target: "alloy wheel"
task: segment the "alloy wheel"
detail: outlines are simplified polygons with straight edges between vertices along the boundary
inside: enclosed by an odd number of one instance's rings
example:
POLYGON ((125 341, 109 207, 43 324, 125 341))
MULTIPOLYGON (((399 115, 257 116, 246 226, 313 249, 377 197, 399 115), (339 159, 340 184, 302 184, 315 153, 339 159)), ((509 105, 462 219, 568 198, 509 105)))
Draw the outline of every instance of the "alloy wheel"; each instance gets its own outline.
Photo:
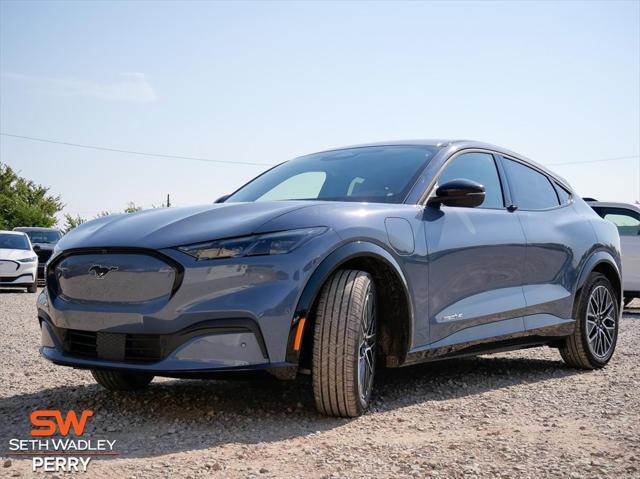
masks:
POLYGON ((615 343, 616 327, 616 310, 614 302, 609 291, 605 286, 599 285, 593 289, 589 298, 586 322, 587 341, 591 353, 599 359, 607 358, 610 354, 615 343))
POLYGON ((375 345, 376 341, 375 300, 371 287, 367 293, 361 321, 361 340, 359 348, 358 369, 358 388, 361 400, 366 401, 372 389, 375 369, 375 345))

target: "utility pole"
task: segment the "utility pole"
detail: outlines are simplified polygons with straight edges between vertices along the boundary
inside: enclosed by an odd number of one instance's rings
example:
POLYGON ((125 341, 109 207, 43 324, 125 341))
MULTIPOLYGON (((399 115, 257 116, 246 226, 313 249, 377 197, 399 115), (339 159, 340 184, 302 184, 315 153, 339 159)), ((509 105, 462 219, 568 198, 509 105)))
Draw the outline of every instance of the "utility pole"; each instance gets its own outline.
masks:
POLYGON ((170 196, 171 195, 167 194, 167 198, 166 205, 167 208, 171 207, 170 200, 170 196))

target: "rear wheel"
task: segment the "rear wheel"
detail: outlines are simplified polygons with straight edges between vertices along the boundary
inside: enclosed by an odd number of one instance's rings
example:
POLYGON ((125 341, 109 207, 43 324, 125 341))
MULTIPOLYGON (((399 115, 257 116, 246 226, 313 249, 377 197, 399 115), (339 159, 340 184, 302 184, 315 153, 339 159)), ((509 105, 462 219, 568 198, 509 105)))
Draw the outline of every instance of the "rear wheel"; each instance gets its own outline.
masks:
POLYGON ((604 275, 597 273, 591 273, 579 297, 575 313, 576 325, 574 333, 565 340, 565 344, 559 348, 563 360, 570 366, 582 369, 596 369, 605 366, 613 355, 617 341, 619 312, 619 304, 616 293, 608 279, 604 275))
POLYGON ((103 370, 91 370, 92 375, 98 384, 107 389, 113 391, 125 391, 136 390, 144 388, 153 380, 154 376, 150 374, 130 372, 103 370))
POLYGON ((34 282, 34 283, 28 286, 27 288, 27 292, 30 293, 36 293, 37 291, 37 282, 34 282))
POLYGON ((372 391, 375 372, 376 341, 375 286, 371 276, 366 272, 354 270, 339 270, 332 276, 322 290, 318 303, 315 321, 312 372, 314 396, 318 411, 326 415, 344 417, 353 417, 361 415, 368 407, 372 391))

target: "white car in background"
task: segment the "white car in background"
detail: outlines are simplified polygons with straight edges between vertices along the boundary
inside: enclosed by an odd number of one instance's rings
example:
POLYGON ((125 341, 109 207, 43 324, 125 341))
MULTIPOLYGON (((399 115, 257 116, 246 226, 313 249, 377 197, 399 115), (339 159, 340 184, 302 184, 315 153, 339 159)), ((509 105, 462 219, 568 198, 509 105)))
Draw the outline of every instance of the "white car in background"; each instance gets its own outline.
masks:
POLYGON ((589 199, 585 199, 592 208, 603 218, 612 222, 617 226, 621 240, 622 258, 622 269, 624 296, 624 303, 626 307, 634 298, 640 298, 640 207, 632 204, 609 202, 601 202, 589 199))
POLYGON ((28 293, 33 293, 37 292, 37 277, 38 257, 34 251, 27 235, 21 232, 7 231, 0 231, 0 288, 11 287, 15 287, 26 288, 28 293))

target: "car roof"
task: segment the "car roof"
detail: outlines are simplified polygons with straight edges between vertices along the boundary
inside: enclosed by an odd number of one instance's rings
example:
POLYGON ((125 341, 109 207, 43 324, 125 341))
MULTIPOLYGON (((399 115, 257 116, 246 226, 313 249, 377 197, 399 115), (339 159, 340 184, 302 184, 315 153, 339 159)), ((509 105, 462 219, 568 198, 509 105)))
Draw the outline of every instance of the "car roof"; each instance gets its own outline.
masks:
POLYGON ((26 236, 26 234, 24 232, 18 231, 0 230, 0 234, 20 235, 26 236))
POLYGON ((60 231, 55 228, 41 227, 16 227, 12 230, 17 232, 38 231, 54 231, 58 232, 60 231))
POLYGON ((555 179, 565 187, 571 189, 570 184, 561 176, 527 157, 500 146, 484 142, 474 140, 458 139, 416 139, 412 140, 396 140, 368 143, 354 145, 324 150, 316 153, 323 153, 353 148, 360 148, 380 146, 425 146, 436 147, 442 150, 450 150, 451 155, 458 150, 469 149, 483 149, 492 151, 521 160, 542 171, 549 176, 555 179))
POLYGON ((628 203, 616 202, 589 201, 587 201, 587 205, 594 206, 605 207, 616 208, 631 209, 635 211, 640 212, 640 207, 637 205, 628 203))

